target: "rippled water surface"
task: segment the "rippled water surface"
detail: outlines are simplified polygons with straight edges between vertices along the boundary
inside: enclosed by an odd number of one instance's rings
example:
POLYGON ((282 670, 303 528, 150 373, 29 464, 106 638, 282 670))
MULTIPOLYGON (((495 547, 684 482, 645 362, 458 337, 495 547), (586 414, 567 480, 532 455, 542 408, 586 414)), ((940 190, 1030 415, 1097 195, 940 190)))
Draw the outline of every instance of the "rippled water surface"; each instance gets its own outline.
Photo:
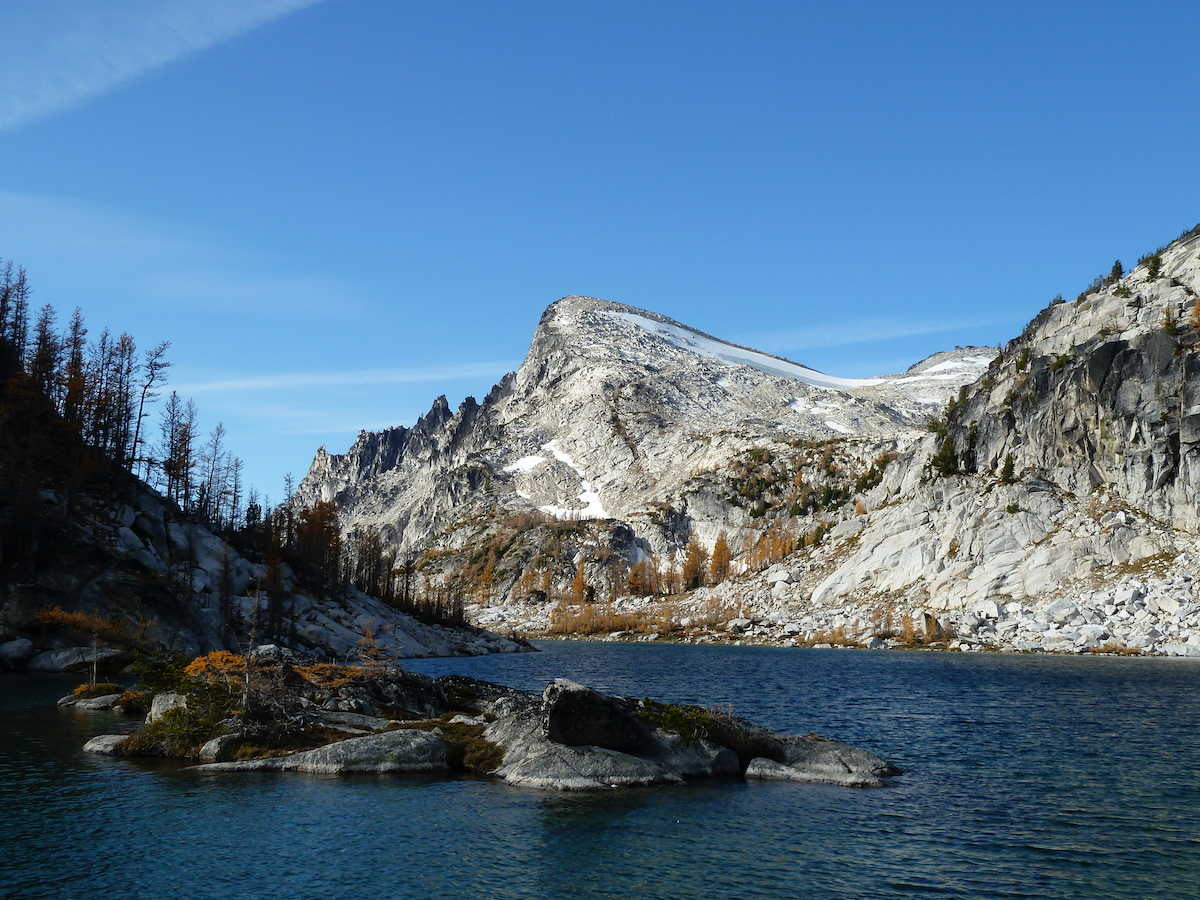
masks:
POLYGON ((906 770, 892 788, 872 790, 732 781, 586 795, 548 794, 478 780, 419 777, 335 778, 273 774, 204 776, 177 766, 85 756, 78 750, 90 735, 113 731, 114 717, 51 707, 78 679, 61 676, 0 676, 0 890, 1 897, 574 897, 1200 897, 1200 663, 1178 660, 788 650, 548 642, 540 654, 411 662, 410 668, 436 675, 458 672, 534 690, 560 674, 612 693, 723 706, 780 731, 821 733, 871 749, 906 770))

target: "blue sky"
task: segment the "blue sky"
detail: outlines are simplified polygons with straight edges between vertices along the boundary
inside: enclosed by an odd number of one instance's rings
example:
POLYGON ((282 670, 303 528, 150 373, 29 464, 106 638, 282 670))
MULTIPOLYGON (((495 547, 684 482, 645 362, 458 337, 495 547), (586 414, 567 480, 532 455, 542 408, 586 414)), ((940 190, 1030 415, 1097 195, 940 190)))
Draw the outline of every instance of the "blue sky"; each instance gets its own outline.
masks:
POLYGON ((438 394, 479 397, 524 355, 541 310, 558 297, 579 292, 657 311, 711 333, 847 377, 888 373, 940 349, 1008 340, 1059 291, 1070 299, 1117 257, 1127 264, 1200 221, 1195 47, 1200 46, 1200 11, 1182 4, 407 3, 346 0, 142 0, 110 3, 10 0, 0 7, 0 253, 29 269, 37 303, 54 303, 63 320, 78 303, 92 329, 129 330, 143 347, 172 340, 172 385, 197 401, 206 430, 221 419, 254 484, 279 500, 285 471, 301 477, 319 444, 344 452, 359 429, 412 424, 438 394))

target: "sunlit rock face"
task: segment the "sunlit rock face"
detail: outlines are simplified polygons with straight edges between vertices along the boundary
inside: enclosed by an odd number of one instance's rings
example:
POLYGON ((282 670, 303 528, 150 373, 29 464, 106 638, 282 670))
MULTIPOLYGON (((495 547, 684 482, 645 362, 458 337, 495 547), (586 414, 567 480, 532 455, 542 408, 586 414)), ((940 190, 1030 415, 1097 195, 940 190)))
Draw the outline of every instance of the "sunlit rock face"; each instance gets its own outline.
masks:
MULTIPOLYGON (((1189 232, 1133 271, 1044 310, 1003 349, 967 348, 935 355, 897 376, 846 380, 717 339, 656 314, 592 298, 566 297, 545 310, 524 363, 478 404, 470 399, 453 413, 442 398, 413 428, 366 434, 342 457, 319 452, 294 501, 338 500, 348 534, 373 526, 397 546, 470 556, 504 519, 535 511, 606 523, 609 551, 631 565, 651 554, 665 565, 677 564, 692 537, 711 550, 724 530, 739 578, 671 599, 672 629, 690 633, 718 607, 731 613, 703 638, 803 644, 836 632, 868 639, 886 632, 882 610, 910 616, 917 632, 959 635, 971 645, 1078 651, 1110 645, 1191 656, 1200 650, 1200 594, 1191 572, 1200 547, 1200 233, 1189 232), (772 506, 746 498, 747 459, 766 452, 787 475, 772 506), (748 549, 773 527, 825 538, 784 558, 754 559, 748 549), (791 503, 792 493, 844 487, 816 508, 791 503), (1077 611, 1064 623, 1045 611, 1061 601, 1077 611), (877 478, 862 477, 885 452, 891 458, 877 478)), ((516 585, 517 564, 472 614, 482 624, 538 634, 551 627, 552 598, 516 585)), ((587 583, 604 589, 606 575, 578 540, 553 576, 562 597, 583 558, 587 583)))
MULTIPOLYGON (((840 379, 783 359, 727 343, 656 314, 593 298, 567 297, 551 305, 541 317, 524 364, 497 384, 481 404, 470 397, 453 413, 442 396, 413 427, 362 434, 344 455, 319 450, 294 499, 301 505, 336 499, 347 531, 373 526, 398 545, 420 548, 471 511, 495 504, 508 511, 539 510, 561 516, 628 521, 648 548, 665 548, 677 535, 665 535, 647 520, 656 505, 680 499, 693 475, 721 467, 746 448, 790 441, 832 438, 909 443, 928 417, 987 366, 996 350, 972 347, 930 357, 899 377, 840 379)), ((740 527, 737 510, 702 491, 691 494, 687 519, 712 541, 719 527, 740 527)))

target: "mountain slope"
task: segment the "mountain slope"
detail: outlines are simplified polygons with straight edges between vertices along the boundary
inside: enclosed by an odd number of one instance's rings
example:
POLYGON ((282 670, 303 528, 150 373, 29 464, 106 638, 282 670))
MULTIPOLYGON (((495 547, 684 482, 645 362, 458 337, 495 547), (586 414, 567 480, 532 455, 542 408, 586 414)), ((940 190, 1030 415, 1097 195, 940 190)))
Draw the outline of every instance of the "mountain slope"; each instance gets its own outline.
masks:
POLYGON ((837 438, 850 435, 878 442, 910 433, 989 362, 995 350, 968 350, 942 355, 893 378, 841 380, 789 361, 724 342, 656 314, 593 298, 567 297, 551 305, 540 320, 523 366, 500 382, 479 405, 470 397, 452 414, 443 398, 412 428, 362 434, 346 454, 334 456, 321 449, 295 495, 299 505, 337 499, 347 531, 375 526, 389 541, 422 549, 468 509, 498 504, 510 512, 538 510, 563 517, 627 520, 647 545, 664 550, 674 539, 647 523, 656 506, 679 495, 695 474, 723 466, 746 449, 771 443, 837 438))
POLYGON ((898 377, 845 380, 714 338, 652 313, 586 298, 565 298, 545 311, 524 364, 479 404, 469 400, 453 415, 442 400, 414 429, 362 436, 346 456, 319 454, 296 500, 339 499, 350 535, 369 525, 419 551, 425 576, 473 594, 475 621, 531 632, 609 632, 702 641, 737 638, 790 645, 828 640, 950 640, 953 647, 1073 651, 1099 648, 1200 656, 1200 582, 1194 576, 1200 507, 1200 233, 1198 228, 1143 260, 1130 274, 1099 280, 1075 302, 1052 304, 1000 352, 968 349, 929 358, 898 377), (734 557, 727 569, 695 570, 689 540, 714 553, 723 532, 734 557))

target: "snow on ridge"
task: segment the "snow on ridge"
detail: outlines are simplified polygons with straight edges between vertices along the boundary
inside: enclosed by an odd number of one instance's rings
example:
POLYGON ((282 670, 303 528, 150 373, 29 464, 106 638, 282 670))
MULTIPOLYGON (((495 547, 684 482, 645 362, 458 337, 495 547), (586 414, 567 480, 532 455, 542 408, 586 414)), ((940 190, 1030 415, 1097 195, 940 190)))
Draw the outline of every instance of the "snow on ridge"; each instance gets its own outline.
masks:
POLYGON ((846 379, 829 376, 806 367, 751 350, 743 349, 716 339, 706 337, 686 328, 657 321, 632 313, 604 310, 601 314, 624 321, 665 340, 673 345, 702 357, 712 358, 732 365, 745 365, 768 374, 790 378, 815 386, 834 389, 862 387, 886 383, 883 379, 846 379))
POLYGON ((584 509, 568 509, 552 505, 540 506, 540 510, 561 518, 586 519, 598 518, 603 519, 610 518, 601 503, 599 495, 586 478, 584 469, 575 462, 572 457, 559 448, 555 439, 543 445, 542 449, 549 451, 557 460, 564 463, 579 475, 582 489, 578 499, 585 504, 584 509))
POLYGON ((505 473, 521 472, 527 472, 532 470, 547 461, 544 456, 533 455, 523 457, 502 469, 505 473))
POLYGON ((888 383, 895 384, 905 384, 917 381, 948 381, 960 379, 987 368, 991 361, 990 357, 974 356, 969 356, 936 364, 911 375, 888 379, 888 383))
POLYGON ((934 365, 922 371, 920 374, 928 374, 940 371, 968 368, 980 368, 988 366, 991 361, 991 357, 975 356, 968 356, 955 360, 951 360, 934 365))

